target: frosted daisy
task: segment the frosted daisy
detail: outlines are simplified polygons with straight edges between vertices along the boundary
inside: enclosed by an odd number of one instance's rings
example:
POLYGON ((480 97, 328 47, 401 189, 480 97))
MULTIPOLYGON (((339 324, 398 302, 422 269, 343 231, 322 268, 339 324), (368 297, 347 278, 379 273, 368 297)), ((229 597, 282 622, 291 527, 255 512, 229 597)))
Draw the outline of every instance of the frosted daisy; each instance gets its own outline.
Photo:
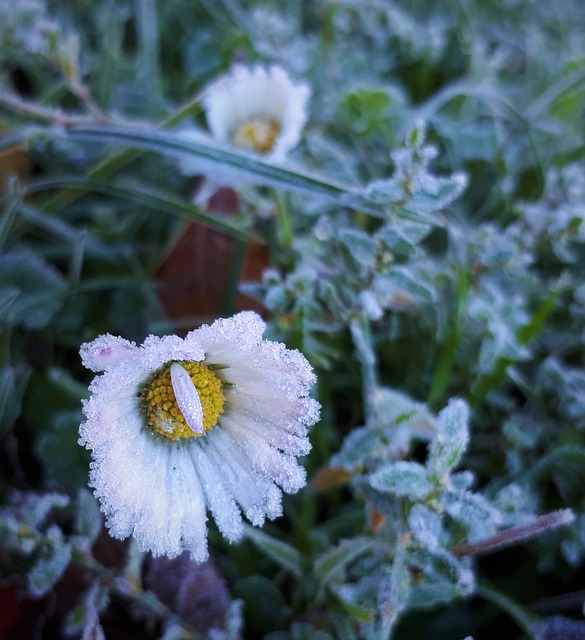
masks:
POLYGON ((271 160, 280 161, 298 144, 302 130, 307 118, 307 103, 310 96, 310 88, 305 84, 294 84, 283 68, 274 65, 266 69, 260 66, 249 68, 236 64, 229 74, 224 75, 209 86, 203 98, 203 105, 205 109, 209 126, 214 137, 223 143, 267 155, 271 160))
POLYGON ((305 472, 295 458, 311 450, 306 430, 319 419, 319 403, 307 396, 316 376, 301 352, 287 349, 283 344, 261 339, 266 324, 254 312, 244 312, 192 331, 185 338, 149 336, 141 346, 108 334, 81 346, 83 364, 94 371, 104 371, 90 385, 91 397, 82 405, 86 420, 80 427, 80 443, 92 451, 90 483, 100 501, 111 535, 121 539, 133 534, 140 549, 173 558, 186 549, 196 561, 208 558, 206 515, 208 508, 223 535, 232 542, 241 538, 243 513, 255 526, 281 515, 281 490, 292 494, 305 485, 305 472))

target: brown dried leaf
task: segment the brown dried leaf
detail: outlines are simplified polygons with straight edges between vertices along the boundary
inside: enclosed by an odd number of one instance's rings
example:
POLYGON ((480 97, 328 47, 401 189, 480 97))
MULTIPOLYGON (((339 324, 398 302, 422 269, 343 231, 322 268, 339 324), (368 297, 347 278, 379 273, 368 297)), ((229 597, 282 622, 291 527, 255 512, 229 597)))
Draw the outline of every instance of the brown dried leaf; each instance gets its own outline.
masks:
POLYGON ((313 479, 312 484, 313 489, 317 492, 322 492, 334 487, 344 485, 351 479, 352 475, 348 472, 341 468, 332 467, 326 466, 319 471, 313 479))
MULTIPOLYGON (((234 261, 241 260, 239 271, 239 282, 258 282, 268 263, 268 250, 261 242, 246 242, 243 259, 237 249, 237 241, 231 236, 199 223, 189 223, 185 227, 177 241, 164 258, 155 276, 162 304, 169 317, 173 320, 196 324, 214 319, 223 311, 230 292, 232 273, 239 268, 234 261)), ((206 208, 209 212, 225 215, 233 215, 239 208, 239 198, 233 189, 221 188, 208 201, 206 208)), ((258 311, 264 310, 261 305, 248 296, 238 293, 235 299, 235 310, 252 309, 258 311)))

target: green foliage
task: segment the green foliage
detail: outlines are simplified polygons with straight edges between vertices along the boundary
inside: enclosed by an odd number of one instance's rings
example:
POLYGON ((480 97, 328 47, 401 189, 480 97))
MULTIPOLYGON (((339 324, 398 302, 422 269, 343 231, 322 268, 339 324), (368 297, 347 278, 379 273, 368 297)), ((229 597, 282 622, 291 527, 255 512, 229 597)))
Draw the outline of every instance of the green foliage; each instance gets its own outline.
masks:
POLYGON ((139 342, 148 334, 182 333, 241 304, 233 294, 241 271, 240 289, 268 311, 270 337, 302 350, 316 369, 323 421, 311 432, 313 450, 306 460, 310 486, 285 502, 285 516, 268 531, 246 528, 244 545, 226 546, 210 533, 211 552, 233 598, 224 626, 213 638, 388 640, 459 635, 544 638, 577 632, 579 609, 571 606, 585 558, 585 284, 585 131, 585 15, 579 0, 430 3, 417 0, 280 3, 250 0, 214 2, 0 0, 0 458, 1 578, 18 581, 21 599, 59 598, 59 581, 71 581, 80 598, 67 616, 62 605, 44 609, 48 629, 97 638, 124 606, 144 638, 156 627, 163 638, 199 638, 186 621, 162 604, 141 582, 142 556, 131 547, 111 567, 102 548, 102 515, 87 487, 88 457, 76 442, 88 378, 78 359, 79 344, 107 331, 139 342), (310 114, 301 142, 284 163, 222 145, 210 138, 201 99, 207 85, 236 62, 279 64, 311 86, 310 114), (164 273, 190 225, 197 225, 199 243, 182 265, 202 313, 175 314, 164 294, 178 285, 164 273), (238 192, 235 212, 212 208, 201 194, 218 184, 238 192), (537 528, 520 552, 485 562, 481 554, 524 540, 520 534, 531 523, 537 528), (577 516, 552 535, 538 515, 569 509, 577 516), (216 283, 217 264, 235 264, 230 283, 216 283), (268 256, 246 272, 256 241, 268 256), (552 615, 544 619, 525 609, 536 601, 552 615), (494 608, 513 618, 519 631, 510 631, 494 608), (508 580, 510 561, 518 580, 508 580))

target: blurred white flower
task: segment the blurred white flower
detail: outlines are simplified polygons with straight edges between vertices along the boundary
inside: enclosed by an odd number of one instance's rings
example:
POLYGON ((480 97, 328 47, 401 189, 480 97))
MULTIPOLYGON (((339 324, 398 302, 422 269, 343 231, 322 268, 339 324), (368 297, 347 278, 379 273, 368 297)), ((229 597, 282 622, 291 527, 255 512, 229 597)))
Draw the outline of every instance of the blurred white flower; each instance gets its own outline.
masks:
POLYGON ((306 484, 305 472, 295 458, 311 450, 306 430, 319 419, 319 404, 307 395, 316 378, 304 355, 279 343, 262 340, 265 323, 254 312, 244 312, 190 332, 184 339, 176 336, 159 337, 149 336, 141 346, 107 334, 81 346, 83 365, 95 371, 104 371, 90 385, 91 396, 83 405, 86 421, 80 426, 80 443, 92 451, 90 483, 101 503, 111 535, 121 539, 133 534, 140 548, 173 558, 187 549, 195 561, 208 558, 206 512, 209 508, 222 534, 230 541, 238 540, 243 532, 242 513, 255 525, 262 525, 266 517, 273 519, 281 514, 281 490, 292 494, 306 484))
POLYGON ((283 68, 274 65, 266 69, 260 66, 249 68, 237 64, 229 73, 221 77, 209 86, 203 98, 209 128, 216 139, 229 145, 267 155, 271 160, 280 161, 298 144, 307 118, 307 103, 310 96, 310 88, 305 84, 294 84, 283 68))

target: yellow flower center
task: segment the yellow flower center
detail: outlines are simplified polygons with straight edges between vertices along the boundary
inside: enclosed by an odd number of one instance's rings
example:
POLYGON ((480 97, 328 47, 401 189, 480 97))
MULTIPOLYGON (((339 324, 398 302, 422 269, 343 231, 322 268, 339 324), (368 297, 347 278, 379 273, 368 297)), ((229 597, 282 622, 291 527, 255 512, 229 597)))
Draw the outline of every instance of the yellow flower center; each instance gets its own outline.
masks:
POLYGON ((271 119, 267 120, 258 118, 246 122, 237 128, 232 135, 233 144, 237 147, 261 153, 269 153, 272 149, 280 131, 280 124, 276 121, 271 119))
POLYGON ((223 412, 225 398, 221 381, 217 375, 205 365, 199 362, 181 361, 181 365, 188 373, 195 386, 203 411, 203 432, 199 434, 195 433, 188 425, 179 408, 172 385, 170 369, 172 363, 167 363, 147 384, 140 394, 149 427, 158 434, 173 440, 196 437, 203 434, 217 423, 218 416, 223 412))

